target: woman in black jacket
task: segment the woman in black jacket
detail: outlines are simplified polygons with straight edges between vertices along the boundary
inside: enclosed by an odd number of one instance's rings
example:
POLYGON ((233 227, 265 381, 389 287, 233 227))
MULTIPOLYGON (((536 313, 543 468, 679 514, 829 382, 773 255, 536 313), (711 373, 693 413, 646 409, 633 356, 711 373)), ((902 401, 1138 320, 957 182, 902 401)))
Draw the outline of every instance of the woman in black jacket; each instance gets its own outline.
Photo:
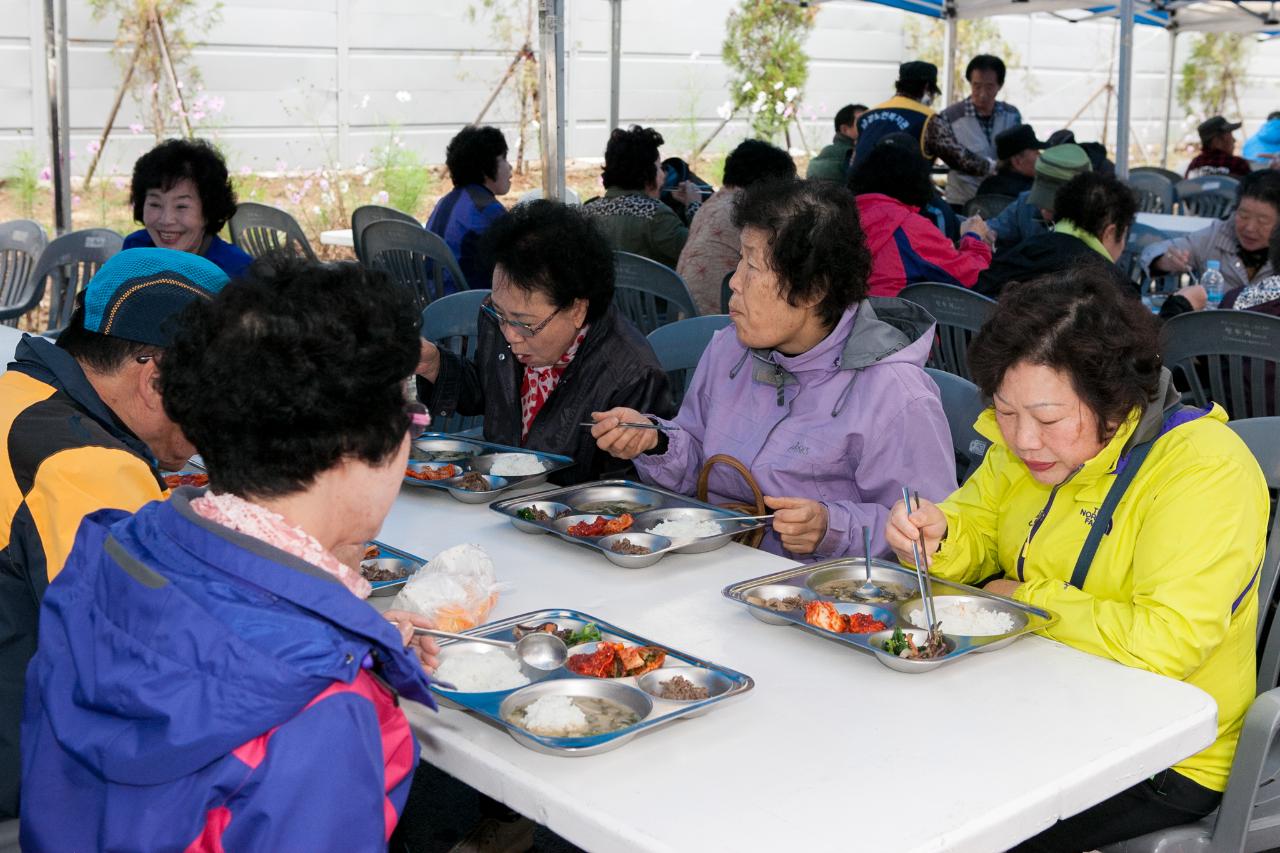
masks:
POLYGON ((481 249, 494 262, 493 288, 480 313, 477 345, 473 359, 465 359, 424 341, 419 373, 419 395, 434 416, 483 414, 485 440, 574 457, 576 465, 550 478, 561 485, 634 474, 633 467, 598 450, 589 430, 580 425, 591 420, 590 413, 622 406, 671 418, 676 413, 667 378, 645 337, 613 307, 614 273, 612 252, 604 238, 581 210, 541 199, 517 207, 487 230, 481 249))

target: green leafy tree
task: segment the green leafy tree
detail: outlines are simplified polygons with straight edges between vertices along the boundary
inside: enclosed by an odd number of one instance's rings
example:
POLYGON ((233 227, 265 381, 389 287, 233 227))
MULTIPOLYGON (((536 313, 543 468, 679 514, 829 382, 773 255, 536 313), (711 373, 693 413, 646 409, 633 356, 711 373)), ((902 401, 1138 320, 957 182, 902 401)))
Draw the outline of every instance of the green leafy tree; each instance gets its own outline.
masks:
POLYGON ((1239 84, 1245 79, 1250 43, 1243 34, 1225 33, 1207 33, 1196 37, 1190 55, 1181 70, 1181 78, 1177 94, 1179 103, 1187 112, 1205 117, 1225 114, 1230 104, 1237 115, 1241 114, 1238 92, 1239 84))
MULTIPOLYGON (((952 82, 952 90, 941 98, 942 106, 946 106, 962 98, 968 91, 961 76, 969 59, 976 55, 985 53, 1001 57, 1008 67, 1020 65, 1020 55, 1003 37, 997 23, 988 19, 962 19, 957 22, 956 49, 956 75, 952 82)), ((906 43, 909 57, 933 63, 941 70, 944 66, 945 30, 943 21, 936 19, 925 19, 918 16, 908 16, 905 25, 906 43)))
POLYGON ((804 49, 804 43, 813 26, 817 10, 784 0, 741 0, 740 6, 728 16, 722 57, 730 72, 730 98, 727 115, 748 111, 753 130, 760 138, 775 140, 795 118, 808 76, 808 56, 804 49))

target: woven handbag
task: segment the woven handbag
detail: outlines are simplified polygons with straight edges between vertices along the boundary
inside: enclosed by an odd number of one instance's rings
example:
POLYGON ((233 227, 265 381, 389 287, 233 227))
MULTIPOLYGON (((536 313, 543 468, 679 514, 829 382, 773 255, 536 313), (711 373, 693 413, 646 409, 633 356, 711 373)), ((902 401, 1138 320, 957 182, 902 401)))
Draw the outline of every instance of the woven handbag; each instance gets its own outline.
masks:
MULTIPOLYGON (((706 460, 700 472, 697 485, 697 499, 704 502, 708 501, 708 481, 712 468, 718 464, 727 466, 735 470, 742 478, 752 493, 755 500, 755 504, 737 503, 729 503, 720 505, 727 509, 752 515, 763 515, 768 513, 763 494, 757 483, 747 467, 734 457, 723 454, 717 454, 706 460)), ((767 528, 763 527, 734 536, 734 540, 749 547, 758 548, 763 540, 767 528)))

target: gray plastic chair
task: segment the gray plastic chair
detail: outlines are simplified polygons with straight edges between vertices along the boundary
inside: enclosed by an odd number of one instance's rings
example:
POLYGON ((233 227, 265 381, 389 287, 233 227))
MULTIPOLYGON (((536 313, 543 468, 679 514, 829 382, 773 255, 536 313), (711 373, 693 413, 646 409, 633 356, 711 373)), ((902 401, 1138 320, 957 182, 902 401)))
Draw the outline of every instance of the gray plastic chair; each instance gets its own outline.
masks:
POLYGON ((1238 180, 1228 176, 1213 175, 1184 180, 1177 184, 1176 189, 1179 212, 1185 215, 1189 215, 1225 219, 1234 211, 1237 201, 1238 180))
MULTIPOLYGON (((490 294, 490 290, 469 290, 445 296, 430 303, 422 310, 421 336, 464 358, 475 356, 478 339, 478 319, 482 303, 490 294)), ((463 416, 455 413, 447 417, 441 417, 432 412, 431 431, 452 433, 472 430, 482 425, 483 416, 463 416)))
POLYGON ((253 202, 241 202, 229 222, 230 231, 234 244, 255 258, 272 251, 284 249, 304 256, 310 260, 316 260, 316 256, 305 234, 296 219, 286 211, 271 206, 253 202))
POLYGON ((646 335, 663 325, 679 320, 699 316, 693 298, 685 282, 675 271, 656 261, 627 252, 614 251, 615 281, 614 305, 646 335))
POLYGON ((996 304, 994 300, 959 286, 932 282, 923 282, 907 286, 899 294, 900 298, 913 302, 927 310, 937 322, 937 335, 927 365, 970 380, 967 351, 970 341, 994 311, 996 304))
POLYGON ((376 205, 365 205, 355 209, 351 217, 353 246, 357 259, 363 264, 365 260, 364 249, 362 236, 365 229, 374 222, 387 220, 404 222, 418 227, 422 227, 415 217, 393 208, 376 205))
POLYGON ((975 196, 964 205, 964 216, 980 215, 985 221, 997 216, 1011 204, 1016 201, 1015 197, 999 194, 992 194, 988 193, 975 196))
POLYGON ((1141 265, 1141 257, 1143 250, 1148 246, 1168 239, 1168 234, 1156 228, 1136 222, 1131 228, 1127 236, 1125 249, 1116 265, 1146 294, 1155 282, 1155 291, 1176 290, 1179 283, 1180 274, 1175 273, 1153 276, 1141 265))
POLYGON ((962 484, 977 470, 992 443, 976 431, 973 425, 988 405, 979 388, 967 379, 939 369, 925 367, 926 371, 938 386, 943 409, 949 425, 957 467, 957 481, 962 484))
POLYGON ((1184 179, 1184 175, 1174 171, 1162 167, 1142 166, 1130 169, 1130 175, 1139 174, 1155 174, 1163 176, 1176 186, 1180 182, 1184 179))
POLYGON ((77 295, 102 265, 122 249, 123 237, 112 230, 96 228, 71 232, 52 241, 42 253, 31 278, 31 289, 27 297, 28 306, 36 306, 42 298, 46 279, 50 280, 51 299, 46 334, 63 329, 68 323, 73 312, 77 295))
MULTIPOLYGON (((1276 510, 1276 500, 1280 493, 1280 416, 1242 419, 1228 422, 1228 426, 1236 432, 1251 450, 1264 474, 1272 501, 1267 547, 1258 588, 1260 606, 1258 626, 1259 643, 1263 641, 1264 629, 1271 620, 1262 618, 1274 610, 1277 578, 1280 573, 1280 514, 1276 510)), ((1262 661, 1268 671, 1271 682, 1280 684, 1280 660, 1262 661)))
POLYGON ((652 331, 647 337, 663 369, 667 372, 674 401, 678 407, 682 400, 702 355, 714 334, 732 322, 726 314, 691 317, 664 325, 652 331))
POLYGON ((0 224, 0 322, 13 326, 21 316, 34 307, 35 303, 28 304, 33 286, 31 279, 40 255, 48 241, 46 233, 41 225, 31 220, 15 220, 0 224))
POLYGON ((385 271, 396 281, 408 287, 416 294, 421 306, 425 307, 446 294, 445 269, 449 273, 455 286, 451 291, 464 291, 468 289, 466 280, 451 250, 441 238, 419 225, 393 220, 380 220, 368 225, 363 233, 366 266, 385 271))
POLYGON ((1187 387, 1195 404, 1202 407, 1217 401, 1232 419, 1278 415, 1277 402, 1280 398, 1280 318, 1252 311, 1212 310, 1178 315, 1164 325, 1163 361, 1187 387))
POLYGON ((1176 199, 1176 181, 1171 180, 1166 176, 1157 172, 1132 172, 1126 184, 1134 191, 1140 211, 1152 213, 1167 214, 1173 213, 1176 199))

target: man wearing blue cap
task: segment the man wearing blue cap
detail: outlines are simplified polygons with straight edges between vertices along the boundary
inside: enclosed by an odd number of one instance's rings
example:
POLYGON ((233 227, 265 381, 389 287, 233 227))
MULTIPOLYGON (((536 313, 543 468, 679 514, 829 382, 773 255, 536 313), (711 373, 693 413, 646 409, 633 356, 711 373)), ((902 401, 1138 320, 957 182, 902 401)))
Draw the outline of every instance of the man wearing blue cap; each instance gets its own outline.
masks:
POLYGON ((164 411, 157 384, 157 364, 174 333, 178 313, 195 299, 211 299, 229 280, 221 269, 198 255, 173 250, 148 248, 119 253, 104 264, 82 293, 69 325, 56 342, 25 335, 0 383, 0 425, 7 449, 0 464, 0 619, 0 819, 17 818, 20 758, 19 739, 25 669, 36 648, 38 611, 44 591, 63 566, 83 517, 103 507, 133 511, 168 493, 160 471, 183 467, 195 450, 164 411))

